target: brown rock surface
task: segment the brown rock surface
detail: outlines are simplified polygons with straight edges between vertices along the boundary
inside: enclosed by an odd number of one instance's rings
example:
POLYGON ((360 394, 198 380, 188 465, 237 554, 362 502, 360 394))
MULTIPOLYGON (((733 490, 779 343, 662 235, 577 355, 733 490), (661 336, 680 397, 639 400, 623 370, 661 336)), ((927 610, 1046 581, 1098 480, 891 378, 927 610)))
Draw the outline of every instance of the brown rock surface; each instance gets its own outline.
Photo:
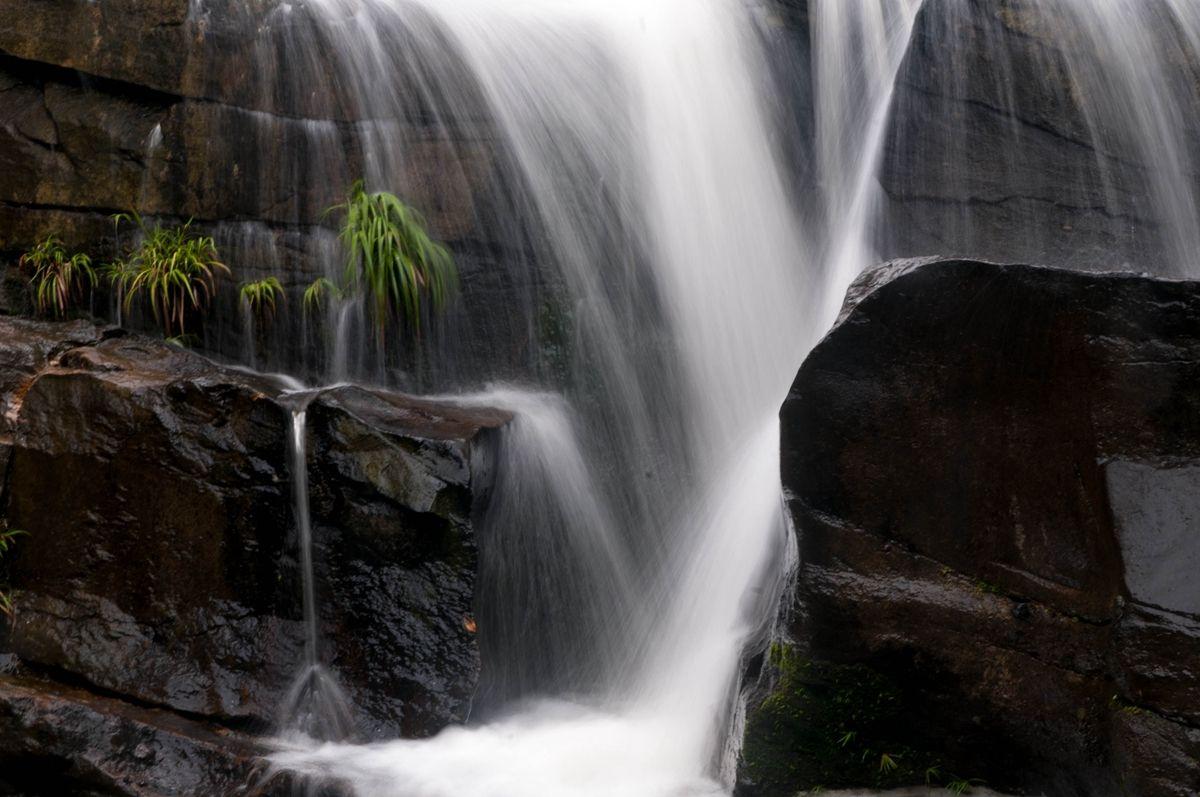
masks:
MULTIPOLYGON (((163 343, 81 323, 66 326, 0 318, 0 397, 5 419, 3 514, 8 526, 29 532, 7 559, 18 614, 0 637, 0 647, 37 672, 60 673, 103 693, 241 727, 268 729, 303 658, 304 639, 289 456, 292 398, 266 378, 224 368, 163 343)), ((467 716, 480 666, 476 638, 463 628, 463 617, 472 615, 476 559, 473 514, 486 495, 492 432, 508 420, 502 412, 463 409, 395 394, 343 388, 309 396, 307 442, 320 626, 328 663, 352 697, 361 734, 424 736, 467 716)))
POLYGON ((0 793, 43 797, 63 795, 154 797, 167 794, 206 797, 217 795, 264 797, 287 794, 282 782, 271 782, 264 756, 269 749, 241 733, 158 709, 142 707, 81 689, 27 676, 0 675, 0 793))

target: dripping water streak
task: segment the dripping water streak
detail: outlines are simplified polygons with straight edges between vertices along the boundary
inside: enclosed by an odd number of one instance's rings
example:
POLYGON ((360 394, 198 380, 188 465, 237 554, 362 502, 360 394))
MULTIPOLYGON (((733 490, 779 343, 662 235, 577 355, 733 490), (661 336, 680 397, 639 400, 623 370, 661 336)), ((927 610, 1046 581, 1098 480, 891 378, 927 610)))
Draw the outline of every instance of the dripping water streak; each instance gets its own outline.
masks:
POLYGON ((318 665, 318 638, 312 543, 312 536, 307 475, 306 426, 307 409, 301 408, 293 411, 291 432, 292 472, 293 494, 301 570, 302 600, 305 634, 305 667, 310 670, 318 665))
POLYGON ((281 731, 286 735, 294 735, 313 740, 345 740, 353 735, 354 722, 350 702, 333 673, 324 666, 320 658, 318 616, 313 555, 313 537, 310 511, 307 469, 307 414, 306 403, 311 397, 301 396, 302 405, 292 411, 290 447, 294 514, 296 524, 301 581, 304 636, 304 662, 284 701, 280 719, 281 731))

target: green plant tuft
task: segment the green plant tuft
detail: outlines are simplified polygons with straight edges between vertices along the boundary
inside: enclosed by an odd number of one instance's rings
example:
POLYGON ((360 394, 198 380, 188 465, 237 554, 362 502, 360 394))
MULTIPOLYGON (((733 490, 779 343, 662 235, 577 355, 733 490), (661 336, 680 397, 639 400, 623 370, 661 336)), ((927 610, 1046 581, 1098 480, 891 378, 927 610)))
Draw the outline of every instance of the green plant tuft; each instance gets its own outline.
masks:
POLYGON ((445 246, 431 238, 421 215, 393 194, 386 192, 368 193, 360 179, 351 188, 347 201, 327 210, 327 214, 342 215, 340 238, 346 254, 346 262, 340 285, 326 278, 318 279, 305 293, 305 308, 314 309, 328 296, 364 296, 380 340, 391 320, 403 320, 419 334, 422 303, 427 299, 439 310, 458 286, 457 271, 451 254, 445 246))
MULTIPOLYGON (((6 555, 14 544, 17 538, 28 535, 26 532, 19 530, 6 530, 0 531, 0 560, 6 555)), ((0 591, 0 613, 1 613, 11 618, 14 613, 14 607, 11 595, 5 591, 0 591)))
POLYGON ((950 794, 958 795, 971 794, 975 785, 981 785, 985 782, 977 778, 969 779, 955 777, 946 784, 945 788, 950 794))
POLYGON ((187 349, 191 348, 197 344, 198 340, 196 336, 191 334, 184 334, 164 338, 164 342, 172 346, 182 349, 187 349))
POLYGON ((36 311, 40 315, 62 318, 74 304, 82 301, 85 293, 96 283, 96 274, 89 256, 83 253, 69 254, 61 240, 56 235, 49 235, 19 258, 19 268, 24 272, 31 272, 29 282, 36 311))
POLYGON ((1000 586, 983 578, 977 578, 974 583, 974 589, 977 595, 986 595, 1004 596, 1004 591, 1000 586))
POLYGON ((240 287, 239 294, 241 300, 249 311, 261 322, 265 322, 274 318, 278 301, 285 301, 286 299, 282 285, 276 277, 272 276, 260 280, 243 283, 240 287))
POLYGON ((1116 711, 1120 711, 1127 714, 1134 715, 1140 714, 1143 710, 1141 708, 1122 699, 1119 694, 1115 694, 1110 698, 1109 705, 1110 709, 1116 711))
POLYGON ((341 289, 329 278, 321 277, 308 286, 303 297, 303 303, 306 312, 315 312, 321 309, 328 299, 341 299, 341 289))
POLYGON ((136 301, 143 296, 167 338, 186 336, 189 318, 207 309, 215 293, 217 276, 230 274, 228 267, 220 262, 213 238, 192 233, 190 220, 180 227, 149 226, 139 214, 132 212, 114 215, 113 220, 118 229, 122 223, 132 223, 140 234, 140 243, 125 256, 117 259, 106 268, 106 276, 115 288, 126 313, 136 301))

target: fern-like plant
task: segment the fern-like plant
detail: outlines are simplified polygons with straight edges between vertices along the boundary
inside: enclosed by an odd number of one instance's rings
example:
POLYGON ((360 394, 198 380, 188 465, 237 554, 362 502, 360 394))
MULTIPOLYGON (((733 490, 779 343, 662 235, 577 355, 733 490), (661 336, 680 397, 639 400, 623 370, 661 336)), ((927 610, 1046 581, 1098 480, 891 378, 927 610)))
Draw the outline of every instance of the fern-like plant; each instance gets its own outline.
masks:
POLYGON ((346 254, 345 268, 339 285, 326 278, 315 281, 305 293, 306 307, 320 305, 326 295, 363 296, 373 321, 380 338, 391 319, 402 319, 419 333, 421 305, 427 297, 438 310, 458 287, 457 271, 451 254, 446 247, 429 236, 423 216, 389 192, 367 193, 361 180, 354 183, 346 202, 330 208, 326 213, 342 215, 340 238, 346 254))
POLYGON ((239 296, 249 312, 260 321, 268 321, 274 317, 278 301, 285 301, 286 297, 280 281, 276 277, 272 276, 260 280, 243 283, 240 287, 239 296))
POLYGON ((150 226, 135 212, 114 215, 114 222, 119 228, 122 223, 132 224, 139 233, 140 243, 126 255, 108 266, 106 274, 114 286, 127 314, 135 301, 144 296, 154 316, 168 338, 186 336, 189 317, 206 310, 215 294, 217 276, 230 274, 229 269, 219 259, 213 238, 195 234, 191 229, 191 220, 179 227, 150 226))
POLYGON ((83 253, 69 254, 61 240, 56 235, 50 235, 38 243, 19 258, 19 266, 23 272, 30 273, 29 283, 37 313, 41 315, 62 318, 73 305, 83 300, 86 291, 90 291, 96 280, 96 274, 89 256, 83 253))

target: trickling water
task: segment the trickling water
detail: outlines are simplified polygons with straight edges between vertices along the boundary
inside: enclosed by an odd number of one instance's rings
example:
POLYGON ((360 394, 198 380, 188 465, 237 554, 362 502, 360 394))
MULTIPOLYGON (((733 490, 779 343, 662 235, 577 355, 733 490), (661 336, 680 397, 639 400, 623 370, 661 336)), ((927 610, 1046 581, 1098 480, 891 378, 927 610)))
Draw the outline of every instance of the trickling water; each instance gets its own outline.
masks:
POLYGON ((252 368, 257 367, 257 348, 255 344, 256 328, 253 309, 249 301, 242 299, 239 303, 239 312, 242 322, 242 335, 247 344, 244 345, 245 352, 242 357, 242 361, 252 368))
POLYGON ((1198 275, 1196 253, 1200 248, 1200 163, 1195 146, 1200 130, 1200 5, 1187 0, 926 0, 912 58, 902 74, 883 178, 895 205, 877 230, 892 254, 923 255, 933 252, 1087 268, 1121 268, 1177 276, 1198 275))
POLYGON ((295 518, 296 522, 301 575, 303 617, 305 632, 305 660, 284 701, 280 717, 280 727, 286 735, 299 734, 307 740, 343 740, 353 736, 354 726, 349 700, 335 677, 320 661, 319 636, 307 470, 306 437, 306 410, 303 404, 293 411, 290 453, 295 518))
POLYGON ((154 159, 160 155, 164 137, 161 123, 157 123, 151 130, 144 141, 143 161, 147 165, 138 194, 139 207, 145 207, 148 203, 150 189, 152 185, 151 176, 153 172, 151 165, 154 159))
MULTIPOLYGON (((1200 109, 1194 66, 1200 37, 1200 14, 1195 3, 1184 0, 1105 0, 1085 3, 1080 0, 1037 0, 1037 13, 1052 25, 1053 34, 1063 45, 1068 71, 1073 80, 1074 95, 1085 118, 1094 145, 1104 156, 1134 158, 1145 170, 1133 209, 1114 195, 1112 175, 1105 173, 1109 209, 1114 212, 1134 210, 1161 223, 1158 235, 1164 244, 1164 262, 1154 265, 1179 275, 1200 274, 1200 213, 1197 166, 1189 142, 1195 140, 1195 120, 1200 109)), ((1103 170, 1108 164, 1101 158, 1099 163, 1103 170)))
POLYGON ((817 171, 824 215, 824 262, 831 271, 832 290, 827 290, 823 318, 825 326, 836 318, 844 296, 836 288, 848 286, 864 266, 878 261, 870 231, 880 207, 880 189, 877 177, 882 140, 889 120, 896 76, 905 55, 920 0, 813 0, 809 12, 812 17, 814 62, 812 66, 815 97, 817 171))

